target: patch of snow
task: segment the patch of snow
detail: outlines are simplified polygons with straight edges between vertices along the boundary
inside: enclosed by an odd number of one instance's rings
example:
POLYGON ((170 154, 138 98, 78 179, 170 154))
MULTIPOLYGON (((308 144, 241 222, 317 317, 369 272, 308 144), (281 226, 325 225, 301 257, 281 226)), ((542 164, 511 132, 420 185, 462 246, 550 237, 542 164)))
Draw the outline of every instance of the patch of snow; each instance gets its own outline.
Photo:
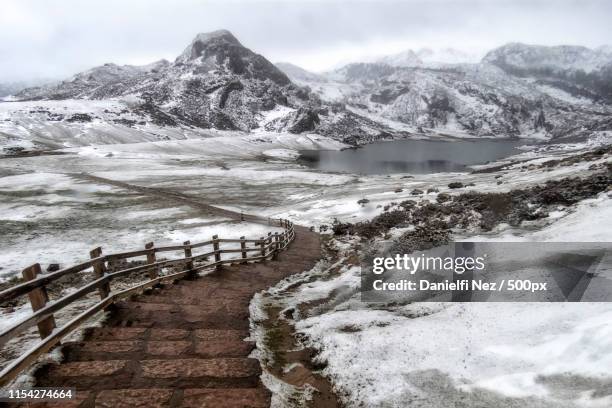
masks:
POLYGON ((549 215, 555 222, 537 231, 528 232, 518 229, 509 229, 498 235, 483 235, 473 236, 465 239, 476 242, 489 241, 519 242, 523 241, 544 242, 610 242, 612 239, 610 225, 612 218, 612 198, 606 193, 602 193, 596 198, 581 201, 571 212, 554 212, 549 215))

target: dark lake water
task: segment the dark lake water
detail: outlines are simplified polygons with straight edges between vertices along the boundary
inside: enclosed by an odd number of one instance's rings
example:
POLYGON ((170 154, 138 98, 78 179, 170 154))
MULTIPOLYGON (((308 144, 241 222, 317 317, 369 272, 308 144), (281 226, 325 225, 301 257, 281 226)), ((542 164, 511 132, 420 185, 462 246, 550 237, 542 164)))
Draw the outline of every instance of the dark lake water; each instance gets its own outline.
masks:
POLYGON ((374 143, 358 148, 339 151, 322 151, 308 150, 300 151, 300 162, 310 167, 325 171, 364 174, 410 173, 421 174, 444 172, 464 171, 468 165, 483 164, 487 162, 503 158, 520 152, 517 147, 526 143, 524 141, 506 140, 467 140, 449 141, 413 140, 398 140, 393 141, 374 143))

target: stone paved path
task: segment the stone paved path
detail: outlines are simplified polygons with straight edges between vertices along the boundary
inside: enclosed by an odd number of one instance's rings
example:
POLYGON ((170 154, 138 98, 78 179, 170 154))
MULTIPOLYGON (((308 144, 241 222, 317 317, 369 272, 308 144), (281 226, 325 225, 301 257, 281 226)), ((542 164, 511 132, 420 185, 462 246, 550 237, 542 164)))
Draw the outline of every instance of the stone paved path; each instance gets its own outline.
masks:
POLYGON ((284 277, 310 269, 321 257, 319 236, 305 228, 296 226, 296 240, 274 261, 244 265, 232 265, 208 275, 191 280, 182 280, 117 304, 105 327, 89 330, 83 342, 69 343, 63 347, 65 358, 62 364, 43 367, 36 374, 37 387, 76 387, 78 399, 72 403, 31 405, 39 407, 107 407, 111 408, 134 407, 216 407, 228 408, 269 406, 270 394, 260 382, 261 369, 257 360, 248 357, 255 344, 243 340, 249 335, 249 319, 248 306, 253 294, 274 284, 284 277))

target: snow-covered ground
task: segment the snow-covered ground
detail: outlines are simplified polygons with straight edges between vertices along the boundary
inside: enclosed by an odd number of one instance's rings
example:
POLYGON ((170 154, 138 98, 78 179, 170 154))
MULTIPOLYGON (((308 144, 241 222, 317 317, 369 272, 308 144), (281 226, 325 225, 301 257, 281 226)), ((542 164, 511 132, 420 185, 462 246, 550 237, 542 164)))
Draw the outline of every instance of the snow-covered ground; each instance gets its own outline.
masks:
POLYGON ((265 133, 246 135, 225 132, 205 139, 177 140, 142 143, 97 145, 65 149, 63 155, 0 159, 0 220, 4 232, 0 238, 0 275, 7 276, 38 260, 44 265, 53 262, 65 264, 80 260, 94 247, 101 244, 106 252, 131 249, 138 243, 153 241, 159 244, 191 236, 205 236, 215 229, 207 225, 218 225, 217 230, 225 229, 215 217, 204 216, 193 209, 101 183, 83 180, 77 174, 84 173, 143 186, 163 188, 181 192, 220 207, 273 217, 285 217, 306 225, 318 225, 331 222, 335 218, 353 222, 370 218, 382 212, 385 205, 409 199, 434 200, 440 192, 455 192, 446 186, 460 178, 464 184, 475 183, 461 191, 503 191, 556 178, 585 173, 592 162, 554 168, 525 170, 521 168, 572 152, 567 150, 535 152, 530 149, 512 159, 525 161, 502 173, 500 179, 491 174, 444 173, 413 175, 358 175, 319 172, 299 165, 294 159, 300 149, 341 149, 342 144, 320 136, 265 133), (440 190, 415 197, 410 192, 415 188, 440 190), (357 203, 362 197, 370 201, 366 204, 357 203))
POLYGON ((128 98, 121 99, 99 100, 28 101, 24 102, 0 102, 0 155, 3 148, 22 147, 29 150, 50 149, 101 144, 110 144, 142 142, 149 142, 161 140, 179 140, 210 137, 209 133, 201 129, 191 129, 156 125, 132 113, 127 109, 134 103, 128 98))
POLYGON ((322 350, 320 358, 329 364, 325 371, 351 406, 384 407, 403 407, 408 400, 421 407, 447 407, 461 400, 465 406, 526 407, 610 407, 612 398, 605 390, 611 381, 609 368, 612 364, 611 341, 612 328, 609 323, 612 316, 612 306, 606 303, 566 304, 518 303, 480 303, 413 305, 385 310, 376 310, 360 307, 354 302, 337 306, 334 311, 300 321, 297 328, 309 338, 308 343, 322 350))
POLYGON ((259 224, 239 223, 208 214, 188 206, 144 195, 117 187, 87 181, 65 174, 47 172, 57 168, 52 163, 46 172, 41 169, 0 177, 0 222, 3 232, 0 238, 0 280, 19 274, 22 269, 38 261, 44 269, 51 263, 57 263, 64 267, 89 259, 89 250, 101 245, 105 253, 120 252, 141 249, 146 242, 155 242, 157 246, 180 244, 186 240, 196 242, 208 240, 216 234, 224 238, 237 238, 243 235, 254 238, 264 235, 273 228, 259 224))
MULTIPOLYGON (((460 191, 503 191, 544 182, 549 179, 586 174, 589 166, 599 161, 548 168, 535 167, 542 162, 574 152, 585 145, 529 150, 513 158, 523 162, 499 173, 444 173, 420 175, 357 175, 324 173, 303 167, 294 160, 299 149, 341 149, 343 145, 320 136, 261 133, 248 135, 219 132, 198 139, 98 145, 66 148, 64 155, 0 159, 0 222, 3 232, 0 237, 0 274, 7 277, 34 262, 69 264, 86 258, 90 249, 101 244, 105 252, 137 249, 139 243, 154 241, 156 245, 209 238, 213 233, 225 236, 260 236, 267 227, 232 223, 198 210, 103 183, 86 181, 77 174, 85 173, 138 185, 178 191, 213 205, 273 217, 285 217, 304 225, 328 224, 336 217, 346 221, 369 219, 383 211, 383 206, 409 199, 434 201, 440 192, 457 193, 446 186, 453 181, 476 184, 460 191), (439 190, 416 197, 410 193, 413 188, 439 190), (370 201, 366 204, 356 202, 364 197, 370 201)), ((327 297, 333 291, 343 297, 328 308, 319 308, 320 314, 299 321, 297 329, 322 352, 320 358, 328 363, 325 372, 352 406, 403 407, 409 402, 418 407, 445 407, 462 400, 465 406, 528 407, 611 407, 609 369, 612 365, 611 325, 612 306, 605 304, 432 304, 376 309, 358 301, 359 268, 345 268, 344 272, 330 280, 317 280, 306 285, 288 303, 327 297)), ((612 206, 606 194, 571 208, 558 208, 544 228, 530 233, 503 227, 481 240, 610 240, 612 206)))
MULTIPOLYGON (((612 303, 416 303, 403 306, 384 306, 360 302, 359 288, 361 281, 359 267, 343 268, 340 274, 326 278, 319 267, 308 273, 290 278, 269 291, 285 309, 296 310, 298 304, 321 301, 331 296, 329 303, 320 305, 309 315, 297 320, 296 328, 305 344, 321 351, 317 359, 328 364, 324 370, 348 406, 379 407, 404 407, 408 404, 418 407, 455 407, 459 400, 466 407, 611 407, 612 399, 609 388, 612 383, 612 303), (297 292, 285 290, 300 281, 305 282, 297 292)), ((612 200, 603 192, 598 198, 582 202, 568 215, 562 215, 549 226, 531 232, 505 231, 501 234, 468 238, 472 240, 557 241, 609 242, 612 200)))

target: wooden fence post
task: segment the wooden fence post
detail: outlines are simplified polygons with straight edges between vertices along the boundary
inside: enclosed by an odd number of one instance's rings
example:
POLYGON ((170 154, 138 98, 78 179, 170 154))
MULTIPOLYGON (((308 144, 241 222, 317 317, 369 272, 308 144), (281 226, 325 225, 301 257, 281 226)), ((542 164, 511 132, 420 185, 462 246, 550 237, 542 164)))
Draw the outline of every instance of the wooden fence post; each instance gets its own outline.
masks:
POLYGON ((279 241, 279 237, 280 239, 278 232, 275 232, 274 235, 274 246, 273 259, 276 259, 280 250, 279 241))
MULTIPOLYGON (((186 258, 191 258, 192 256, 192 250, 191 245, 189 240, 182 243, 185 247, 184 251, 185 257, 186 258)), ((193 270, 194 269, 194 265, 193 260, 188 260, 185 265, 185 268, 190 271, 190 276, 195 276, 195 274, 193 270)))
MULTIPOLYGON (((104 264, 104 260, 94 262, 93 266, 94 278, 97 279, 102 278, 106 272, 106 268, 104 264)), ((110 284, 108 281, 101 285, 98 289, 99 294, 101 299, 104 299, 109 296, 110 292, 110 284)), ((102 256, 102 247, 97 247, 90 251, 90 258, 94 259, 102 256)))
MULTIPOLYGON (((218 235, 213 235, 212 239, 213 243, 214 258, 216 263, 222 261, 221 260, 220 247, 218 239, 218 235)), ((214 269, 219 269, 221 265, 220 264, 216 264, 214 269)))
MULTIPOLYGON (((28 295, 32 309, 35 312, 44 307, 48 301, 48 294, 45 287, 43 286, 29 291, 28 295)), ((37 324, 41 339, 45 338, 51 334, 56 326, 54 316, 52 315, 37 324)), ((41 272, 40 264, 37 263, 23 270, 22 274, 24 281, 29 281, 35 279, 41 272)))
MULTIPOLYGON (((263 257, 265 257, 266 253, 265 246, 266 239, 265 241, 264 237, 260 237, 261 255, 263 257)), ((265 258, 264 259, 265 261, 265 258)))
MULTIPOLYGON (((273 241, 272 233, 270 232, 268 232, 266 240, 267 241, 266 244, 267 245, 271 244, 273 241)), ((273 252, 274 250, 274 246, 271 246, 272 250, 270 251, 273 252)))
MULTIPOLYGON (((240 243, 242 251, 241 253, 242 259, 246 259, 247 257, 246 247, 245 236, 241 236, 243 237, 240 237, 241 242, 240 243)), ((244 264, 248 263, 246 261, 242 261, 243 265, 244 264)))
MULTIPOLYGON (((156 262, 156 256, 154 248, 154 242, 150 242, 145 245, 145 249, 149 250, 146 256, 147 256, 147 264, 152 264, 156 262)), ((150 269, 149 268, 148 272, 150 279, 154 279, 158 277, 158 267, 154 267, 150 269)))

